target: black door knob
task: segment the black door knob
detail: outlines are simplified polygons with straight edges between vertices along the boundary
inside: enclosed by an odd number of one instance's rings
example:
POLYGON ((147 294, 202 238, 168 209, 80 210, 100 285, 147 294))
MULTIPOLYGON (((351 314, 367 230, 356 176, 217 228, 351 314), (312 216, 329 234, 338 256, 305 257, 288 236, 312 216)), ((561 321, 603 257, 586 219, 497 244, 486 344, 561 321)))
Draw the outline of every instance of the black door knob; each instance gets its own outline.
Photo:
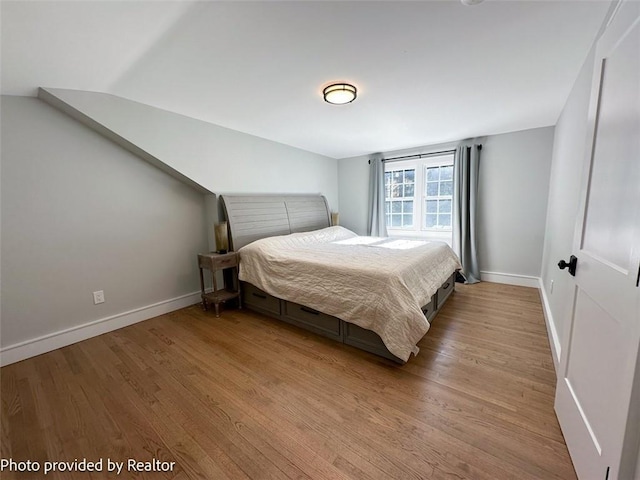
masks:
POLYGON ((575 275, 577 264, 577 260, 579 259, 573 255, 570 256, 570 260, 571 261, 567 262, 564 260, 560 260, 559 264, 558 262, 558 267, 562 270, 563 270, 568 267, 568 271, 572 276, 576 276, 575 275))

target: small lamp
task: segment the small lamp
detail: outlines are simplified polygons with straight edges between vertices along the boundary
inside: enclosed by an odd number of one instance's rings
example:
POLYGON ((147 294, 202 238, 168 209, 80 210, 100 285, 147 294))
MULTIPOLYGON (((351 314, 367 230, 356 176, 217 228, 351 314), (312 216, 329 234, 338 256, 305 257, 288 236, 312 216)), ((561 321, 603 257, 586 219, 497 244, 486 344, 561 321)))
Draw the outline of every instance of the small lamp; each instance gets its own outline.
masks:
POLYGON ((337 212, 332 212, 331 215, 331 224, 332 226, 336 226, 339 225, 339 213, 337 212))
POLYGON ((216 223, 214 227, 215 239, 216 248, 218 253, 227 253, 229 248, 227 221, 224 222, 216 223))

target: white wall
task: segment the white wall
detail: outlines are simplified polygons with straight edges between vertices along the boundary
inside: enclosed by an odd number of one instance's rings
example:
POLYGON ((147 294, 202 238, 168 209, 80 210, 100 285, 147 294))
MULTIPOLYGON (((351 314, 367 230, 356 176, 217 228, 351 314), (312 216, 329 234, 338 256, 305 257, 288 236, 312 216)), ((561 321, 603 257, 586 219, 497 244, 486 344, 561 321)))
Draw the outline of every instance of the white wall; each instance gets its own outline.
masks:
POLYGON ((558 269, 557 264, 561 259, 567 260, 572 253, 575 227, 579 206, 581 182, 583 169, 587 135, 587 119, 594 58, 594 54, 591 50, 582 68, 556 126, 550 181, 541 278, 549 332, 552 338, 554 361, 559 362, 561 344, 569 318, 574 286, 574 282, 566 272, 558 269), (551 288, 552 280, 554 284, 552 293, 551 288))
MULTIPOLYGON (((3 363, 15 358, 14 351, 27 351, 32 343, 39 345, 28 350, 34 354, 82 339, 77 330, 90 322, 109 319, 99 325, 103 332, 125 324, 124 317, 138 321, 163 312, 154 307, 146 317, 138 310, 157 303, 166 304, 167 311, 198 301, 199 283, 195 259, 197 251, 207 251, 211 227, 203 194, 175 179, 40 100, 32 98, 2 96, 2 139, 1 342, 3 363), (92 291, 105 290, 106 303, 93 306, 92 291), (59 334, 57 344, 47 336, 59 334), (169 302, 179 296, 178 304, 169 302)), ((111 96, 86 97, 86 108, 159 158, 169 159, 173 167, 195 176, 199 183, 217 194, 226 192, 323 193, 335 209, 338 203, 337 160, 111 96)))
POLYGON ((539 277, 543 251, 543 242, 554 131, 553 126, 486 137, 481 155, 478 212, 478 254, 480 270, 485 278, 489 272, 520 275, 527 277, 539 277))
POLYGON ((1 101, 2 128, 1 135, 2 176, 1 181, 1 344, 4 360, 6 348, 93 322, 186 296, 189 305, 198 299, 190 295, 200 290, 195 255, 207 248, 204 196, 129 153, 77 122, 35 98, 2 96, 1 101), (92 291, 105 290, 105 304, 93 305, 92 291))
POLYGON ((340 224, 360 235, 367 235, 368 196, 369 182, 369 168, 367 155, 339 160, 338 165, 339 201, 340 224))
MULTIPOLYGON (((480 171, 478 244, 480 269, 484 272, 493 272, 487 279, 495 281, 535 283, 531 277, 539 277, 543 250, 544 228, 553 137, 553 126, 486 137, 481 142, 483 146, 480 171)), ((338 160, 340 224, 361 234, 366 234, 368 205, 369 168, 367 155, 338 160)), ((388 157, 451 149, 454 143, 384 153, 388 157)))
POLYGON ((338 197, 337 160, 272 141, 226 128, 116 96, 102 93, 56 89, 46 89, 58 98, 181 173, 195 182, 218 195, 222 193, 321 193, 326 196, 331 208, 337 209, 338 197))

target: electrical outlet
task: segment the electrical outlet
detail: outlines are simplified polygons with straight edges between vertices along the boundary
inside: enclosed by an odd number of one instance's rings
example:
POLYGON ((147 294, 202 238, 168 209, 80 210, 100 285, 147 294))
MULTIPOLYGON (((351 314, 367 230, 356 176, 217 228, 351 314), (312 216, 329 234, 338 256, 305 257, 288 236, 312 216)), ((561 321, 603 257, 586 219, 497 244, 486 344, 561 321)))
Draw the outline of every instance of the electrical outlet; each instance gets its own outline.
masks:
POLYGON ((93 294, 94 304, 98 305, 96 304, 104 303, 105 301, 104 291, 100 290, 101 291, 97 291, 93 292, 93 294))
POLYGON ((553 293, 554 285, 554 280, 551 280, 550 287, 550 291, 551 295, 553 293))

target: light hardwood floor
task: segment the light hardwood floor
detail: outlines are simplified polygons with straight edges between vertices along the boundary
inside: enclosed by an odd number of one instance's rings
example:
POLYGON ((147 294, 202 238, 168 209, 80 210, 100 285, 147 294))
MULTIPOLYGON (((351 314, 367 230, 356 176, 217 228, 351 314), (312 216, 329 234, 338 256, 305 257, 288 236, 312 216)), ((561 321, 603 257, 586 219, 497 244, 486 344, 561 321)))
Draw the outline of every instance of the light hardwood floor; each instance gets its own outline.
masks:
MULTIPOLYGON (((103 460, 106 471, 108 458, 125 463, 122 475, 93 472, 21 475, 14 478, 96 478, 259 479, 284 478, 342 479, 575 479, 575 474, 553 410, 555 376, 537 289, 483 283, 471 286, 460 285, 420 343, 421 353, 402 366, 247 311, 225 310, 219 318, 194 306, 2 368, 1 373, 1 458, 44 461, 103 460), (126 472, 128 458, 149 462, 155 459, 177 462, 171 473, 126 472)), ((2 479, 15 477, 4 470, 2 479)))

